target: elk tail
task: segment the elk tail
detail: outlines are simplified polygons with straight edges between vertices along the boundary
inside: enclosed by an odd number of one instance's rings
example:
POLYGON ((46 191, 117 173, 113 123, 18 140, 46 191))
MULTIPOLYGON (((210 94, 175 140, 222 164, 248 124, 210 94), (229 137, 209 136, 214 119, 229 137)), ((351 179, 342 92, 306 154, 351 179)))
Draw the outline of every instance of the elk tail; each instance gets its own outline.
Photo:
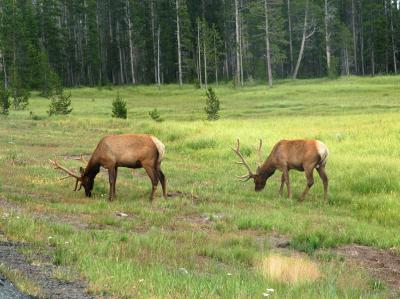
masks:
POLYGON ((326 145, 323 143, 319 141, 316 141, 317 150, 321 160, 320 161, 316 167, 316 168, 320 168, 321 166, 325 166, 326 162, 327 164, 327 160, 329 153, 329 151, 326 145))
POLYGON ((159 155, 158 156, 158 162, 161 162, 165 155, 165 146, 160 140, 153 136, 151 136, 151 138, 154 143, 155 144, 159 155))

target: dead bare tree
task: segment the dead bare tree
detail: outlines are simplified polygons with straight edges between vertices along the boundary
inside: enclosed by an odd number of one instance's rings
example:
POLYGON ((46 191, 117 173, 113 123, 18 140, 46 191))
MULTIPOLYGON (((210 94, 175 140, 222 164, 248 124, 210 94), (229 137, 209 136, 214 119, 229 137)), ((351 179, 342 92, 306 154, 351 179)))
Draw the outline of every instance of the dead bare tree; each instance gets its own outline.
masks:
POLYGON ((176 0, 176 15, 177 41, 178 61, 178 71, 179 83, 182 87, 183 82, 182 75, 182 60, 181 45, 180 26, 180 8, 179 1, 181 0, 176 0))
POLYGON ((293 74, 293 79, 296 79, 297 77, 301 62, 303 57, 306 40, 310 38, 315 32, 315 22, 312 18, 310 22, 309 19, 309 0, 306 0, 305 5, 305 11, 304 22, 303 31, 300 49, 296 65, 293 74))
POLYGON ((271 88, 273 84, 272 72, 271 61, 271 56, 269 32, 268 10, 268 5, 267 0, 264 0, 264 6, 265 26, 265 36, 266 50, 267 68, 268 80, 268 84, 271 88))

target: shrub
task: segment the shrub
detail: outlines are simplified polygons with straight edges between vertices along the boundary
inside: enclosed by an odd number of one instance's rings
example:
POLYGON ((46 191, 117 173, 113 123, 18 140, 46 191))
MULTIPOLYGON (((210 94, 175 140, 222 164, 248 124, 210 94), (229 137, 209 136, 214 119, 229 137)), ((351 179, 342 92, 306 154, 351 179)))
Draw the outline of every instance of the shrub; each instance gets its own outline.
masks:
POLYGON ((126 101, 123 100, 118 93, 116 99, 113 101, 112 106, 112 117, 125 119, 127 118, 127 114, 126 101))
POLYGON ((71 107, 71 92, 67 95, 62 92, 60 93, 52 96, 51 101, 49 107, 49 111, 47 111, 49 115, 49 116, 54 115, 66 115, 71 113, 73 109, 71 107))
POLYGON ((215 120, 219 119, 220 102, 215 93, 211 87, 209 87, 206 93, 207 98, 206 100, 206 104, 205 111, 207 115, 207 119, 210 120, 215 120))
POLYGON ((8 90, 0 88, 0 114, 7 115, 9 114, 10 103, 10 99, 9 98, 10 94, 8 90))
POLYGON ((155 109, 149 112, 149 116, 155 121, 157 122, 161 122, 164 120, 161 117, 161 116, 158 110, 155 107, 155 109))
POLYGON ((13 93, 13 99, 12 103, 15 110, 23 110, 28 106, 29 102, 29 98, 30 94, 27 90, 21 89, 15 89, 13 93))
POLYGON ((42 116, 36 115, 34 112, 30 111, 29 116, 30 119, 33 120, 37 120, 35 121, 39 120, 43 120, 45 118, 42 116))

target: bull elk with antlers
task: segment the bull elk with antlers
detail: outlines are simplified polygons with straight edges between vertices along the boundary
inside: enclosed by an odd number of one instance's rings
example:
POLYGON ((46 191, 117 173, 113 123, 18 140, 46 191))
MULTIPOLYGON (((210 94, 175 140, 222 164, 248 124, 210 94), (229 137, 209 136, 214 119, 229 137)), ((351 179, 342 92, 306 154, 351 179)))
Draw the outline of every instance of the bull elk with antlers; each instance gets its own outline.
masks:
MULTIPOLYGON (((253 178, 255 185, 255 191, 260 191, 264 188, 269 177, 273 175, 277 169, 283 173, 281 179, 281 184, 279 192, 282 196, 284 184, 286 183, 289 197, 291 197, 291 189, 289 177, 289 170, 294 169, 300 171, 304 171, 307 179, 307 185, 300 197, 300 201, 304 201, 305 197, 314 183, 313 174, 314 169, 316 169, 323 183, 324 189, 324 199, 327 200, 328 186, 328 178, 325 171, 325 166, 327 162, 328 153, 328 148, 321 141, 315 140, 281 140, 274 146, 269 156, 263 163, 259 165, 255 173, 253 173, 249 165, 245 160, 240 151, 240 142, 238 138, 237 143, 237 147, 232 149, 242 160, 236 163, 244 165, 248 172, 248 174, 239 177, 240 180, 245 181, 253 178)), ((260 157, 262 142, 260 139, 260 145, 258 151, 260 157)))
MULTIPOLYGON (((123 134, 121 135, 112 135, 104 137, 98 144, 85 168, 81 167, 79 176, 73 171, 62 166, 56 160, 49 160, 56 168, 62 170, 69 175, 64 178, 72 177, 76 179, 75 187, 74 191, 76 191, 80 182, 79 191, 83 186, 87 198, 91 196, 95 177, 99 172, 101 167, 108 169, 110 189, 109 192, 109 201, 115 197, 115 189, 118 167, 137 168, 144 168, 148 175, 152 183, 152 188, 150 200, 154 200, 154 196, 159 180, 161 183, 164 197, 167 198, 166 187, 166 180, 164 175, 160 168, 162 159, 164 158, 165 150, 164 144, 154 136, 139 134, 123 134)), ((78 160, 86 162, 82 156, 78 160)))

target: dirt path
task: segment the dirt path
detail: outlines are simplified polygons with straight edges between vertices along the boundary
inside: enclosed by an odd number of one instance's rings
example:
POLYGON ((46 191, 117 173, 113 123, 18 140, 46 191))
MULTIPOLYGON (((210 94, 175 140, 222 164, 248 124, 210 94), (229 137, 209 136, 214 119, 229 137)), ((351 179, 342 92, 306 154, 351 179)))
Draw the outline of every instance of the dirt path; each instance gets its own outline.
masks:
POLYGON ((366 246, 356 245, 346 245, 335 249, 332 251, 344 257, 347 259, 355 262, 368 271, 372 276, 381 281, 393 291, 394 298, 399 298, 400 292, 400 256, 389 250, 384 250, 366 246))
POLYGON ((0 272, 0 299, 29 299, 33 298, 29 296, 22 293, 17 289, 16 290, 15 286, 4 277, 3 277, 0 272))
MULTIPOLYGON (((21 273, 38 285, 44 298, 60 298, 83 299, 96 298, 86 293, 86 284, 82 281, 64 281, 54 278, 54 272, 58 267, 53 265, 48 261, 38 264, 28 262, 26 257, 18 252, 23 247, 29 245, 18 243, 5 241, 7 242, 0 242, 0 263, 4 264, 8 268, 19 271, 21 273)), ((38 254, 37 258, 41 260, 49 258, 38 254)))

